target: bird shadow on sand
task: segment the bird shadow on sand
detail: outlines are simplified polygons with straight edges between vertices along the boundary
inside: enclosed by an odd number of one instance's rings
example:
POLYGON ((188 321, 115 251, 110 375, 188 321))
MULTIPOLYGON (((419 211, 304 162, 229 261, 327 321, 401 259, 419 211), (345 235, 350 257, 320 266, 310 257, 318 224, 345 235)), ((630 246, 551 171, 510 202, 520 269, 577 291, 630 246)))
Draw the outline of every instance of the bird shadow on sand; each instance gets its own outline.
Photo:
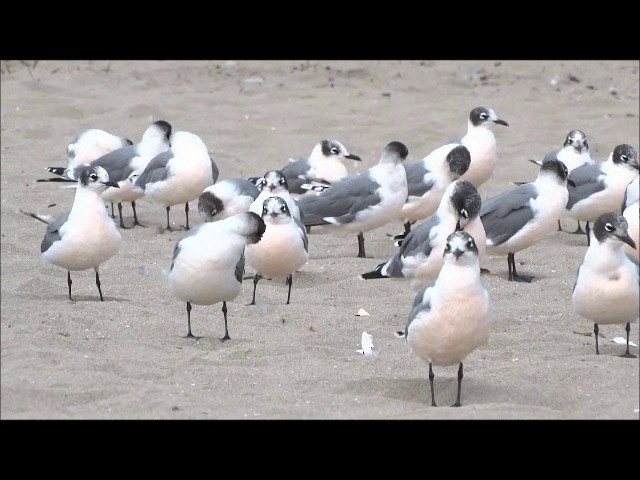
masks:
MULTIPOLYGON (((381 395, 388 398, 405 402, 412 402, 430 405, 431 395, 428 376, 425 371, 425 378, 405 378, 401 379, 374 377, 366 378, 347 382, 344 391, 339 393, 353 393, 361 396, 370 395, 381 395)), ((516 391, 506 390, 503 385, 489 384, 484 380, 465 377, 462 384, 462 405, 497 403, 508 401, 518 403, 516 391)), ((457 391, 457 376, 443 376, 439 378, 437 372, 434 382, 436 404, 440 406, 449 406, 455 402, 457 391)), ((522 403, 526 405, 526 400, 522 398, 522 403)))
MULTIPOLYGON (((131 300, 127 298, 117 297, 103 296, 104 302, 101 301, 99 295, 72 295, 72 299, 73 303, 82 302, 96 302, 100 303, 113 302, 130 302, 131 300)), ((52 297, 56 300, 64 300, 69 301, 68 295, 55 295, 52 297)))

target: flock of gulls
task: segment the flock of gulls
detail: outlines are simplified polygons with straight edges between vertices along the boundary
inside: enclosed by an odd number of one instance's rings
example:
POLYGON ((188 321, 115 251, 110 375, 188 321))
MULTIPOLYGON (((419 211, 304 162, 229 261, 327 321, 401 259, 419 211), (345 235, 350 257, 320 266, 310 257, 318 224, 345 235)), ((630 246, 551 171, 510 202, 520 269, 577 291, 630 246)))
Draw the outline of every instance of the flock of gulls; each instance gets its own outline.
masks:
POLYGON ((230 340, 226 304, 239 296, 246 266, 253 268, 253 305, 260 278, 285 278, 288 289, 286 304, 290 303, 294 274, 308 262, 311 231, 358 236, 358 257, 366 258, 364 233, 396 221, 404 224, 404 231, 393 238, 398 249, 392 257, 359 276, 365 280, 404 279, 416 294, 402 335, 413 351, 429 364, 431 403, 435 407, 433 366, 459 366, 456 406, 460 406, 463 359, 488 341, 491 324, 491 298, 482 281, 486 256, 507 256, 509 281, 531 282, 533 277, 516 271, 515 254, 540 242, 547 234, 561 228, 560 219, 569 218, 586 223, 588 249, 577 272, 571 300, 576 312, 593 324, 598 355, 598 324, 625 324, 628 344, 623 356, 634 357, 629 350, 630 324, 638 320, 639 287, 638 246, 639 165, 637 149, 627 144, 616 145, 603 162, 592 159, 584 132, 570 130, 562 147, 533 162, 540 166, 536 181, 520 183, 482 202, 477 189, 491 178, 498 159, 493 125, 509 126, 491 108, 476 107, 468 115, 466 136, 438 147, 421 160, 408 160, 409 152, 403 143, 393 140, 386 145, 377 164, 357 174, 349 174, 344 161, 362 161, 336 139, 321 140, 307 157, 291 159, 284 165, 252 178, 220 178, 215 158, 198 134, 174 130, 164 119, 150 124, 138 144, 100 129, 83 130, 68 147, 68 166, 46 168, 54 177, 40 181, 73 183, 75 198, 70 210, 56 218, 29 212, 22 212, 48 224, 41 246, 42 259, 67 271, 68 296, 72 299, 71 271, 94 269, 99 296, 103 298, 98 267, 118 253, 122 240, 119 230, 141 226, 135 203, 142 198, 166 210, 166 230, 171 230, 170 209, 184 205, 186 234, 175 245, 166 277, 168 291, 187 305, 187 337, 196 339, 191 330, 191 306, 221 304, 226 329, 222 341, 230 340), (189 202, 197 200, 202 223, 189 227, 189 202), (134 224, 126 227, 122 214, 123 204, 132 204, 134 224), (115 221, 114 204, 118 210, 119 221, 115 221))

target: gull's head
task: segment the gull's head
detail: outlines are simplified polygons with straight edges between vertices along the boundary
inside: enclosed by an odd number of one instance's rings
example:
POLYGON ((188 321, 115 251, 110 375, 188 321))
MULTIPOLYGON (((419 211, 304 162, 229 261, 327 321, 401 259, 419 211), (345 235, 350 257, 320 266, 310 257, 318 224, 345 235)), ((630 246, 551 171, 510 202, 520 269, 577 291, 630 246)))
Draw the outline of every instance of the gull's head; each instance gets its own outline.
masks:
POLYGON ((97 166, 85 166, 80 172, 78 179, 79 185, 82 188, 94 191, 101 194, 106 188, 110 187, 119 188, 119 185, 115 182, 110 182, 108 172, 103 167, 97 166))
POLYGON ((494 126, 492 124, 498 124, 508 126, 508 123, 497 116, 493 109, 486 107, 477 107, 470 111, 469 118, 469 123, 475 127, 483 126, 488 127, 494 126))
POLYGON ((539 176, 551 176, 556 179, 559 183, 564 184, 568 183, 573 186, 575 186, 575 184, 572 180, 568 180, 569 173, 567 168, 565 164, 560 160, 554 159, 543 162, 539 172, 539 176))
POLYGON ((204 191, 200 196, 198 200, 198 211, 200 215, 204 217, 206 222, 210 222, 216 220, 216 216, 224 210, 224 202, 212 192, 208 191, 204 191))
POLYGON ((152 123, 145 131, 142 138, 142 142, 147 142, 152 141, 161 143, 166 144, 168 149, 168 147, 172 132, 172 128, 170 124, 163 120, 159 120, 152 123))
POLYGON ((470 165, 471 159, 470 152, 464 145, 460 144, 451 149, 447 155, 446 160, 448 164, 452 179, 456 180, 466 173, 470 165))
POLYGON ((442 199, 447 198, 450 210, 457 219, 456 230, 462 230, 467 224, 478 216, 481 208, 481 197, 472 183, 467 180, 456 180, 450 184, 442 199))
POLYGON ((454 263, 458 265, 471 265, 478 262, 478 249, 474 239, 471 235, 463 231, 457 231, 450 234, 447 239, 443 256, 446 263, 454 263))
POLYGON ((589 147, 587 141, 586 135, 581 131, 577 130, 573 130, 568 133, 564 143, 564 147, 572 146, 578 153, 581 153, 583 150, 588 151, 589 147))
POLYGON ((404 143, 397 141, 392 141, 386 146, 382 156, 379 163, 400 163, 405 161, 408 155, 408 149, 404 143))
POLYGON ((609 212, 599 216, 595 222, 593 228, 593 233, 595 237, 600 244, 604 244, 606 242, 611 242, 613 246, 622 247, 621 242, 625 243, 637 250, 635 243, 628 234, 628 223, 624 216, 618 214, 613 212, 609 212))
POLYGON ((262 214, 262 218, 266 221, 276 221, 279 219, 286 219, 291 216, 288 206, 285 200, 280 197, 276 196, 272 196, 264 200, 263 205, 262 214))
POLYGON ((312 153, 311 157, 315 158, 319 157, 326 160, 335 160, 342 161, 346 159, 361 161, 361 157, 349 153, 344 145, 339 141, 331 139, 326 139, 317 144, 312 153))
POLYGON ((638 161, 638 153, 636 149, 630 145, 626 144, 622 144, 615 147, 611 155, 611 158, 614 164, 621 165, 639 171, 640 167, 638 161))
POLYGON ((280 191, 284 190, 288 191, 288 184, 286 179, 282 172, 278 170, 272 170, 267 172, 266 172, 263 178, 264 182, 258 182, 262 185, 257 185, 260 190, 266 189, 269 192, 280 191))

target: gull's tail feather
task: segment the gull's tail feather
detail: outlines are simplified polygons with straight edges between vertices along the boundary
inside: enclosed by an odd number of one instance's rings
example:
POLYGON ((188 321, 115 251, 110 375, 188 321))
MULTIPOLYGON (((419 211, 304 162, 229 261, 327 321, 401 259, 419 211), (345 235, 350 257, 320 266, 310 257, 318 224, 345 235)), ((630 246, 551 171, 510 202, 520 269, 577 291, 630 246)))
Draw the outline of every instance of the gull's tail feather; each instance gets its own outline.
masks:
POLYGON ((375 269, 373 271, 365 273, 359 276, 363 279, 368 280, 372 279, 389 278, 389 277, 383 274, 382 275, 382 270, 386 263, 382 263, 378 265, 377 265, 375 269))
POLYGON ((60 175, 60 176, 64 175, 64 173, 66 169, 65 167, 47 167, 45 170, 56 175, 60 175))
POLYGON ((542 166, 542 161, 530 159, 527 161, 529 161, 539 166, 542 166))
POLYGON ((22 211, 24 210, 20 209, 18 210, 25 215, 29 216, 38 220, 48 225, 49 224, 53 221, 54 217, 51 215, 43 215, 22 211))

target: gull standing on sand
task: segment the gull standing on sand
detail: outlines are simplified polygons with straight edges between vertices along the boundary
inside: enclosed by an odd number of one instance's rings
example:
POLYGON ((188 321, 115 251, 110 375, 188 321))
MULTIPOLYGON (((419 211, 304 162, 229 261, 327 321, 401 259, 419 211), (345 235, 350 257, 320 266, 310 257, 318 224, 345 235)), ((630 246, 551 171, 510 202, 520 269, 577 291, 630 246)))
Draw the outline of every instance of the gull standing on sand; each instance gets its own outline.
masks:
POLYGON ((255 305, 255 298, 257 283, 262 278, 286 277, 286 283, 288 287, 288 294, 286 304, 290 303, 293 273, 303 266, 309 258, 308 247, 308 239, 302 222, 292 217, 289 211, 286 201, 276 195, 264 200, 262 218, 266 225, 266 230, 259 243, 248 245, 245 250, 246 263, 256 271, 253 282, 254 286, 251 305, 255 305))
POLYGON ((466 173, 461 176, 461 178, 471 181, 476 188, 487 181, 493 173, 498 160, 496 139, 492 129, 494 124, 508 126, 507 122, 499 118, 491 108, 483 107, 478 107, 471 110, 467 123, 467 133, 460 139, 454 140, 447 143, 461 143, 469 150, 471 157, 471 163, 466 173))
POLYGON ((260 192, 256 185, 249 180, 242 178, 228 178, 220 181, 204 189, 198 200, 198 210, 201 216, 205 217, 205 221, 217 221, 239 213, 247 212, 252 204, 258 196, 260 192))
POLYGON ((290 213, 294 218, 300 220, 302 216, 298 203, 290 194, 287 180, 280 170, 272 170, 265 173, 264 177, 258 179, 256 184, 261 193, 258 196, 251 204, 249 210, 259 215, 262 215, 265 200, 272 196, 279 196, 286 202, 290 213))
POLYGON ((444 192, 450 183, 458 179, 468 170, 471 160, 470 151, 462 144, 447 144, 436 149, 423 159, 419 161, 405 163, 408 188, 408 197, 401 210, 400 219, 404 224, 405 230, 404 234, 396 236, 395 240, 404 238, 410 230, 413 223, 431 216, 437 209, 444 192))
POLYGON ((403 241, 398 252, 389 260, 376 266, 374 270, 361 275, 364 280, 384 278, 405 278, 410 281, 411 288, 417 290, 433 281, 438 275, 443 264, 443 254, 448 236, 453 232, 459 230, 467 230, 473 221, 478 227, 473 232, 477 237, 476 243, 484 250, 485 237, 483 235, 484 231, 478 217, 481 206, 481 199, 476 189, 471 182, 459 179, 451 183, 446 189, 436 213, 421 222, 411 230, 403 241))
POLYGON ((365 258, 364 232, 380 227, 398 219, 401 209, 407 198, 407 178, 403 163, 409 153, 407 147, 401 142, 393 141, 386 146, 378 164, 359 174, 345 177, 334 183, 332 187, 316 195, 301 197, 298 203, 303 216, 305 226, 322 225, 331 230, 344 234, 358 234, 359 258, 365 258))
POLYGON ((417 294, 405 330, 405 339, 415 353, 429 363, 429 377, 431 393, 431 406, 437 406, 435 402, 432 365, 447 366, 458 364, 458 387, 456 401, 452 406, 461 407, 461 384, 463 377, 463 360, 477 348, 487 343, 489 336, 491 323, 489 294, 480 280, 480 269, 476 242, 468 233, 458 231, 448 235, 444 252, 444 264, 435 282, 423 288, 417 294))
MULTIPOLYGON (((103 167, 107 172, 111 181, 117 183, 120 188, 109 188, 103 192, 102 196, 105 201, 118 204, 120 227, 124 229, 131 228, 124 225, 122 214, 122 202, 131 202, 134 216, 133 226, 138 225, 142 226, 138 221, 135 202, 143 196, 144 192, 134 186, 130 179, 141 173, 152 158, 170 148, 169 141, 171 133, 171 126, 167 121, 160 120, 153 123, 145 130, 140 143, 120 148, 104 155, 92 161, 90 165, 103 167)), ((60 174, 65 178, 76 181, 79 173, 85 165, 81 165, 71 169, 66 169, 60 174)), ((49 167, 48 171, 58 174, 59 168, 49 167)))
POLYGON ((305 194, 311 194, 312 190, 304 189, 301 186, 311 180, 317 182, 323 182, 330 184, 335 181, 348 175, 348 170, 344 164, 344 160, 348 159, 356 161, 361 161, 361 157, 349 153, 344 145, 340 142, 336 140, 326 139, 315 145, 309 157, 305 157, 294 160, 280 169, 280 170, 287 180, 290 194, 296 199, 305 194))
MULTIPOLYGON (((594 165, 595 163, 590 154, 586 136, 582 131, 576 130, 572 130, 567 135, 562 148, 551 152, 547 153, 542 161, 534 160, 528 160, 539 166, 544 162, 556 159, 562 161, 567 168, 569 173, 581 166, 587 164, 594 165)), ((584 234, 579 222, 576 231, 572 234, 584 234)), ((562 231, 560 220, 558 220, 558 231, 562 231)))
POLYGON ((105 209, 101 194, 105 189, 111 187, 118 188, 117 184, 110 181, 107 171, 99 166, 85 166, 78 176, 78 184, 71 210, 54 219, 32 213, 22 212, 49 225, 41 245, 41 252, 44 260, 67 270, 68 295, 71 301, 71 271, 81 271, 91 268, 95 269, 95 279, 102 302, 103 297, 99 275, 99 266, 117 253, 122 241, 121 235, 105 209))
POLYGON ((534 276, 516 274, 515 253, 531 246, 541 240, 556 227, 557 221, 561 216, 569 195, 567 188, 567 167, 557 159, 542 163, 537 179, 533 182, 522 184, 494 196, 483 202, 480 217, 485 229, 487 240, 486 246, 488 256, 497 256, 508 255, 508 280, 513 281, 530 283, 534 276))
POLYGON ((570 173, 577 168, 585 164, 595 164, 595 161, 591 157, 586 135, 581 130, 572 130, 567 134, 562 148, 551 152, 547 153, 542 161, 530 160, 529 161, 539 166, 546 161, 555 160, 559 160, 563 162, 570 173))
POLYGON ((144 198, 165 207, 167 220, 166 230, 172 231, 169 219, 170 207, 176 205, 184 203, 186 220, 185 228, 189 230, 189 202, 198 199, 205 188, 215 183, 219 174, 213 158, 201 138, 193 133, 185 131, 177 131, 171 135, 170 142, 172 148, 154 157, 135 181, 135 186, 144 190, 144 198))
MULTIPOLYGON (((638 151, 629 144, 622 144, 615 147, 607 160, 597 165, 587 164, 577 168, 568 177, 574 184, 569 186, 569 196, 566 208, 565 215, 576 220, 592 222, 604 213, 618 210, 623 199, 625 191, 630 181, 636 177, 640 168, 638 161, 638 151)), ((587 223, 586 232, 590 243, 589 228, 589 223, 587 223)))
POLYGON ((265 230, 265 223, 260 217, 252 212, 245 212, 217 221, 200 224, 190 231, 175 246, 171 265, 167 277, 169 292, 187 303, 188 332, 185 338, 200 339, 192 334, 190 313, 193 305, 211 305, 221 302, 225 325, 225 334, 221 341, 229 340, 226 301, 232 301, 240 294, 245 262, 244 252, 245 246, 259 242, 265 230))
MULTIPOLYGON (((636 176, 634 180, 631 181, 627 187, 623 201, 622 208, 622 213, 627 221, 629 235, 635 243, 636 247, 640 247, 640 230, 639 221, 640 213, 639 209, 640 193, 640 177, 636 176)), ((636 263, 640 262, 639 250, 631 248, 630 245, 625 244, 623 247, 625 251, 631 258, 635 258, 636 263)))
POLYGON ((627 340, 626 353, 620 356, 635 358, 629 351, 629 343, 630 323, 637 322, 639 314, 638 305, 640 300, 639 285, 639 265, 626 256, 622 247, 624 243, 637 250, 637 246, 628 234, 628 224, 623 216, 613 212, 609 212, 598 216, 591 233, 593 237, 585 254, 583 262, 578 270, 572 296, 573 307, 578 314, 594 323, 594 332, 596 343, 596 354, 599 354, 598 340, 599 324, 626 324, 627 340))

